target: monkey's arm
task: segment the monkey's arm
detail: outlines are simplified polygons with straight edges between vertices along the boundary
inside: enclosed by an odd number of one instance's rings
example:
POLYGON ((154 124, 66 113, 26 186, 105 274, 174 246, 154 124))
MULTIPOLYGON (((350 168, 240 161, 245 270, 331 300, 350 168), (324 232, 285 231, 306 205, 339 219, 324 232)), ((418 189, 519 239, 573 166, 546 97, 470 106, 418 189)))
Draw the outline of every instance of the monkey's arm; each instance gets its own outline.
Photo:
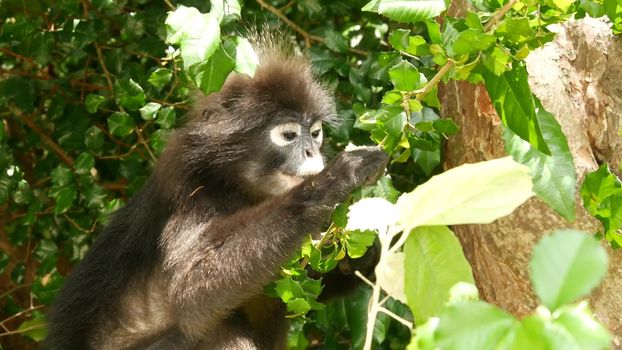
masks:
POLYGON ((171 281, 169 293, 171 300, 180 314, 181 326, 187 332, 215 324, 253 295, 260 293, 264 285, 270 281, 279 267, 301 243, 305 234, 319 230, 332 211, 334 205, 345 198, 349 192, 367 180, 376 176, 384 167, 387 157, 383 152, 367 149, 342 154, 320 174, 307 180, 286 195, 268 200, 256 206, 241 210, 231 215, 213 218, 207 223, 175 234, 170 241, 164 243, 164 268, 171 281))

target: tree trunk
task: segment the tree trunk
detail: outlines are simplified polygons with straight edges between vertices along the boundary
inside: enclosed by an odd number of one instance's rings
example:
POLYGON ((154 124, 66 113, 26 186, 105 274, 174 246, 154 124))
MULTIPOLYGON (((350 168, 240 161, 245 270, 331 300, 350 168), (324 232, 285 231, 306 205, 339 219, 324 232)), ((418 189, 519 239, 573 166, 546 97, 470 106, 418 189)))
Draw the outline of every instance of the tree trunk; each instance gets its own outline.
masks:
MULTIPOLYGON (((527 61, 531 88, 547 110, 554 114, 568 139, 578 175, 577 192, 586 173, 596 169, 601 162, 607 162, 616 172, 622 159, 622 138, 618 135, 622 107, 622 41, 613 38, 610 30, 605 21, 588 18, 552 28, 559 33, 555 40, 530 55, 527 61)), ((543 236, 558 228, 574 228, 593 233, 601 229, 599 222, 585 212, 577 193, 577 219, 571 223, 559 216, 542 201, 535 197, 522 205, 511 215, 500 219, 489 225, 464 225, 454 227, 472 267, 482 298, 503 308, 520 317, 533 312, 538 303, 528 278, 528 263, 534 244, 543 236)), ((494 159, 505 155, 500 122, 483 85, 472 85, 465 82, 451 82, 443 87, 441 94, 443 115, 454 120, 460 127, 460 133, 447 141, 444 167, 448 169, 464 163, 494 159)), ((609 256, 609 271, 604 281, 591 295, 590 304, 597 319, 606 325, 614 336, 613 349, 622 349, 622 250, 613 250, 604 242, 609 256)))

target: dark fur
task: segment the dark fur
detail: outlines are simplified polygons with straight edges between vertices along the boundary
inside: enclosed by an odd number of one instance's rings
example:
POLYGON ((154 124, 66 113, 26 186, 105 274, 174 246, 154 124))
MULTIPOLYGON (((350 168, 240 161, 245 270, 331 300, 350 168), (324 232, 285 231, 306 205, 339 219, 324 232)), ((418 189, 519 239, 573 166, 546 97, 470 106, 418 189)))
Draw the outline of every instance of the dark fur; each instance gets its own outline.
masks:
POLYGON ((46 349, 272 349, 284 347, 285 324, 281 304, 262 295, 262 290, 307 234, 319 231, 328 218, 335 204, 345 199, 348 193, 383 169, 388 157, 381 151, 366 149, 341 154, 322 171, 282 194, 270 195, 264 178, 248 179, 243 176, 249 164, 259 161, 278 164, 278 157, 267 156, 265 129, 277 120, 294 116, 300 123, 334 116, 334 104, 324 88, 313 79, 308 63, 302 58, 263 48, 261 62, 254 78, 238 75, 230 77, 220 93, 198 99, 186 125, 174 133, 153 174, 141 191, 116 214, 100 235, 84 259, 73 271, 56 299, 51 316, 50 332, 45 344, 46 349))

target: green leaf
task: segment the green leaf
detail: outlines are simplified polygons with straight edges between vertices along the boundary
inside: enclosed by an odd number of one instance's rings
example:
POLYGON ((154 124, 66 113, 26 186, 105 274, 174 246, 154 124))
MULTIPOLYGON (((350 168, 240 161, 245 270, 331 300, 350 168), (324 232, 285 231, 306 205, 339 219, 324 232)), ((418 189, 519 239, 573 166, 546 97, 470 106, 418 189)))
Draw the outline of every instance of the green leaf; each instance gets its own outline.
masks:
POLYGON ((487 349, 496 349, 498 344, 512 329, 517 323, 516 319, 504 311, 492 305, 478 301, 472 301, 455 304, 447 308, 440 314, 440 318, 437 330, 435 336, 437 341, 436 345, 441 349, 460 350, 487 349))
POLYGON ((483 162, 462 165, 435 176, 409 193, 404 194, 398 199, 397 204, 400 225, 408 232, 412 228, 424 225, 447 225, 471 223, 488 223, 502 216, 509 214, 519 205, 532 196, 532 185, 528 167, 516 162, 508 157, 483 162), (447 198, 453 199, 448 202, 447 198))
POLYGON ((167 34, 166 43, 175 44, 179 44, 185 69, 189 70, 192 66, 203 63, 215 53, 219 46, 220 40, 220 30, 218 13, 201 14, 197 9, 183 6, 179 6, 175 11, 169 13, 165 23, 167 30, 167 34))
POLYGON ((135 125, 133 120, 127 113, 123 112, 115 112, 108 118, 107 122, 109 131, 112 135, 120 137, 124 137, 129 135, 133 132, 135 125))
POLYGON ((512 70, 498 76, 486 70, 482 72, 486 88, 494 105, 496 110, 505 126, 506 126, 522 139, 529 142, 534 148, 547 155, 552 155, 543 137, 536 115, 536 107, 535 102, 527 81, 527 73, 524 64, 514 61, 512 70))
POLYGON ((298 313, 303 314, 311 310, 311 306, 308 301, 303 298, 296 298, 287 302, 287 310, 294 313, 298 313))
POLYGON ((231 22, 240 19, 241 15, 241 6, 238 0, 210 0, 211 6, 211 13, 213 13, 217 16, 220 23, 223 24, 231 22))
POLYGON ((99 106, 105 102, 105 97, 103 96, 92 94, 90 94, 86 96, 85 103, 86 108, 88 112, 92 114, 97 112, 99 106))
POLYGON ((573 0, 545 0, 545 3, 550 6, 558 9, 565 13, 569 10, 570 6, 576 1, 573 0))
POLYGON ((552 155, 548 156, 533 148, 530 144, 519 137, 506 128, 503 135, 507 152, 517 161, 529 167, 534 185, 534 192, 558 213, 568 220, 573 221, 575 217, 575 194, 576 178, 573 158, 570 152, 566 138, 560 126, 555 119, 552 114, 541 108, 540 102, 536 98, 537 114, 537 119, 544 137, 547 142, 552 155))
POLYGON ((61 188, 54 196, 56 204, 55 203, 54 214, 57 215, 64 213, 70 208, 77 197, 77 192, 74 186, 66 186, 61 188))
POLYGON ((487 49, 496 42, 496 38, 490 34, 485 34, 478 30, 474 29, 468 29, 459 33, 453 45, 453 49, 454 57, 457 55, 466 54, 474 52, 486 50, 487 49))
POLYGON ((439 165, 441 158, 439 149, 433 150, 434 151, 414 148, 416 149, 411 149, 413 153, 412 159, 423 171, 429 177, 439 165))
POLYGON ((456 134, 459 130, 458 126, 450 119, 439 119, 432 122, 433 127, 438 133, 449 136, 452 135, 456 134))
POLYGON ((355 259, 359 258, 363 256, 367 250, 367 248, 373 245, 377 234, 373 231, 364 231, 357 230, 351 231, 346 236, 345 244, 347 249, 347 253, 349 257, 355 259))
POLYGON ((361 9, 364 11, 376 12, 396 21, 406 23, 413 23, 422 22, 435 17, 442 13, 445 9, 445 2, 442 0, 372 0, 361 9))
POLYGON ((17 205, 26 205, 31 203, 34 198, 32 191, 30 186, 26 180, 22 179, 17 183, 17 187, 13 193, 13 199, 17 205))
POLYGON ((235 60, 221 47, 216 51, 209 60, 209 61, 201 63, 190 68, 189 72, 195 83, 204 94, 207 94, 218 91, 224 83, 228 75, 235 67, 235 60))
POLYGON ((615 174, 611 173, 607 164, 603 164, 599 169, 587 174, 581 189, 581 196, 583 200, 584 206, 590 214, 594 215, 603 225, 605 231, 604 235, 614 248, 619 248, 622 244, 622 236, 619 231, 622 227, 622 184, 615 174))
POLYGON ((175 125, 176 117, 176 113, 174 107, 164 107, 158 111, 156 122, 162 129, 171 129, 175 125))
POLYGON ((116 81, 114 87, 115 99, 117 104, 132 111, 138 110, 140 108, 145 104, 145 99, 146 99, 143 88, 131 79, 122 79, 116 81))
POLYGON ((231 38, 227 38, 225 42, 225 46, 230 45, 234 46, 235 58, 235 66, 234 70, 239 73, 249 75, 247 76, 253 77, 256 69, 259 63, 259 59, 252 46, 248 40, 244 38, 240 37, 235 37, 231 38), (228 44, 228 40, 232 40, 230 44, 228 44))
POLYGON ((156 114, 159 110, 161 108, 161 104, 153 102, 150 102, 145 105, 139 109, 141 116, 142 120, 152 120, 156 118, 156 114))
POLYGON ((286 277, 281 279, 276 282, 275 290, 280 298, 285 302, 287 302, 295 298, 304 297, 304 293, 302 288, 298 282, 293 280, 291 277, 286 277))
POLYGON ((583 302, 576 305, 567 306, 560 309, 553 322, 565 328, 572 336, 581 349, 599 350, 604 349, 610 349, 611 337, 606 329, 594 319, 587 305, 587 302, 583 302))
POLYGON ((149 143, 156 153, 157 154, 161 153, 168 140, 168 136, 170 132, 168 130, 160 129, 161 130, 157 130, 150 135, 149 139, 149 143))
POLYGON ((393 85, 397 90, 402 91, 413 91, 418 88, 420 80, 420 75, 416 67, 409 62, 402 59, 398 64, 394 65, 389 71, 389 76, 393 85))
POLYGON ((18 327, 18 331, 23 335, 35 341, 39 342, 43 340, 47 335, 48 330, 46 322, 44 317, 39 317, 29 320, 25 321, 18 327))
POLYGON ((325 41, 325 45, 331 50, 342 53, 347 53, 349 48, 348 42, 344 36, 340 33, 332 29, 326 29, 323 36, 325 41))
POLYGON ((158 68, 152 73, 151 74, 148 80, 149 83, 158 88, 162 88, 163 87, 171 80, 172 76, 172 72, 170 69, 164 68, 158 68))
POLYGON ((530 274, 534 290, 544 305, 553 311, 564 304, 570 303, 587 294, 600 283, 607 270, 607 254, 594 237, 576 230, 559 230, 541 239, 534 249, 532 258, 530 262, 530 274))
POLYGON ((81 175, 86 174, 90 174, 91 169, 95 166, 95 161, 93 155, 89 153, 84 152, 79 155, 74 162, 74 165, 76 173, 77 174, 81 175))
POLYGON ((66 165, 60 164, 54 168, 54 169, 51 173, 51 177, 52 183, 56 186, 63 186, 67 185, 73 181, 74 177, 71 171, 66 165))
POLYGON ((448 300, 451 288, 458 282, 474 283, 471 268, 463 253, 460 243, 452 231, 445 226, 427 226, 414 229, 410 234, 404 246, 405 259, 404 263, 405 283, 404 287, 409 307, 411 308, 416 324, 421 324, 431 317, 439 314, 448 300))
POLYGON ((499 76, 508 70, 511 59, 510 55, 506 51, 506 50, 496 45, 491 52, 484 52, 482 56, 482 61, 487 69, 491 72, 497 76, 499 76))
POLYGON ((89 150, 96 152, 101 150, 104 144, 105 138, 103 132, 96 126, 92 124, 85 132, 84 143, 89 150))
MULTIPOLYGON (((568 332, 562 327, 538 316, 529 316, 522 320, 518 326, 514 330, 512 335, 507 337, 508 345, 511 350, 535 349, 548 350, 555 350, 559 349, 570 350, 579 350, 581 349, 568 332)), ((500 348, 508 348, 506 345, 500 348)))

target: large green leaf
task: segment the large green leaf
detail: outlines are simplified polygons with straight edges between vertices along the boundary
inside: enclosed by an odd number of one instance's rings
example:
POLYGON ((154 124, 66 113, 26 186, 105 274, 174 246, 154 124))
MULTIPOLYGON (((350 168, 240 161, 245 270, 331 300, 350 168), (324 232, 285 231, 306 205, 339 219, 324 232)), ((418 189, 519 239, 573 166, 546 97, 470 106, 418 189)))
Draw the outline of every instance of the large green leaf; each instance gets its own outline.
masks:
POLYGON ((517 161, 529 167, 534 185, 534 192, 563 217, 571 221, 575 219, 575 194, 576 178, 573 160, 566 138, 552 114, 541 108, 540 103, 536 98, 537 117, 543 135, 546 139, 551 153, 550 157, 534 148, 530 144, 519 137, 508 128, 504 129, 504 137, 506 151, 517 161))
POLYGON ((402 59, 398 64, 394 65, 389 71, 389 76, 393 84, 397 90, 402 91, 413 91, 418 88, 420 79, 420 75, 416 67, 409 62, 402 59))
POLYGON ((412 311, 416 324, 423 324, 430 316, 438 315, 448 300, 450 290, 457 282, 465 282, 474 283, 471 268, 463 253, 460 243, 452 231, 445 226, 427 226, 414 229, 410 234, 404 246, 405 259, 404 264, 404 287, 408 304, 412 311))
POLYGON ((113 135, 121 137, 127 136, 131 134, 135 125, 133 119, 127 113, 123 112, 115 112, 109 117, 107 121, 109 130, 113 135))
POLYGON ((532 258, 530 262, 530 274, 534 289, 540 299, 549 309, 554 310, 563 305, 574 301, 580 297, 587 295, 590 291, 600 283, 607 270, 607 254, 594 237, 576 230, 559 230, 541 239, 534 249, 532 258))
POLYGON ((504 125, 521 138, 529 143, 536 149, 547 155, 551 153, 542 135, 536 114, 536 105, 527 80, 527 73, 523 62, 514 61, 512 70, 506 72, 499 76, 487 70, 482 70, 482 74, 486 88, 496 110, 504 125))
POLYGON ((570 350, 582 350, 574 340, 571 334, 562 327, 536 315, 524 318, 520 323, 513 331, 512 335, 507 337, 510 344, 499 348, 508 348, 512 350, 537 349, 540 350, 555 350, 559 349, 570 350))
POLYGON ((440 319, 436 333, 437 346, 441 349, 454 350, 472 350, 477 349, 481 350, 496 349, 498 343, 517 325, 517 320, 506 312, 492 305, 478 301, 464 302, 455 304, 445 309, 440 315, 440 319))
POLYGON ((588 350, 601 350, 610 348, 611 337, 606 328, 595 320, 587 306, 587 302, 582 302, 577 305, 572 305, 563 307, 556 313, 556 317, 553 322, 558 325, 562 326, 574 339, 581 349, 588 350))
POLYGON ((406 23, 413 23, 422 22, 435 17, 442 13, 446 9, 444 0, 372 0, 361 9, 364 11, 376 12, 396 21, 406 23))
POLYGON ((208 94, 219 90, 224 83, 228 75, 235 67, 235 61, 221 46, 218 49, 207 62, 204 62, 191 67, 189 72, 195 83, 204 94, 208 94))
POLYGON ((146 98, 143 90, 141 86, 131 79, 120 79, 115 82, 114 87, 114 91, 116 102, 121 106, 133 111, 137 110, 142 107, 145 103, 146 98))
POLYGON ((203 62, 210 58, 218 49, 220 41, 220 35, 219 16, 221 13, 216 11, 206 14, 202 14, 195 8, 180 6, 174 11, 170 12, 166 20, 167 35, 166 42, 172 44, 177 44, 180 46, 182 59, 186 70, 195 65, 203 62))
POLYGON ((516 162, 509 157, 479 163, 467 164, 449 170, 433 177, 410 193, 404 194, 398 199, 397 205, 400 225, 406 231, 418 226, 427 225, 446 225, 472 223, 488 223, 502 216, 509 214, 519 205, 532 196, 532 185, 528 167, 516 162))

